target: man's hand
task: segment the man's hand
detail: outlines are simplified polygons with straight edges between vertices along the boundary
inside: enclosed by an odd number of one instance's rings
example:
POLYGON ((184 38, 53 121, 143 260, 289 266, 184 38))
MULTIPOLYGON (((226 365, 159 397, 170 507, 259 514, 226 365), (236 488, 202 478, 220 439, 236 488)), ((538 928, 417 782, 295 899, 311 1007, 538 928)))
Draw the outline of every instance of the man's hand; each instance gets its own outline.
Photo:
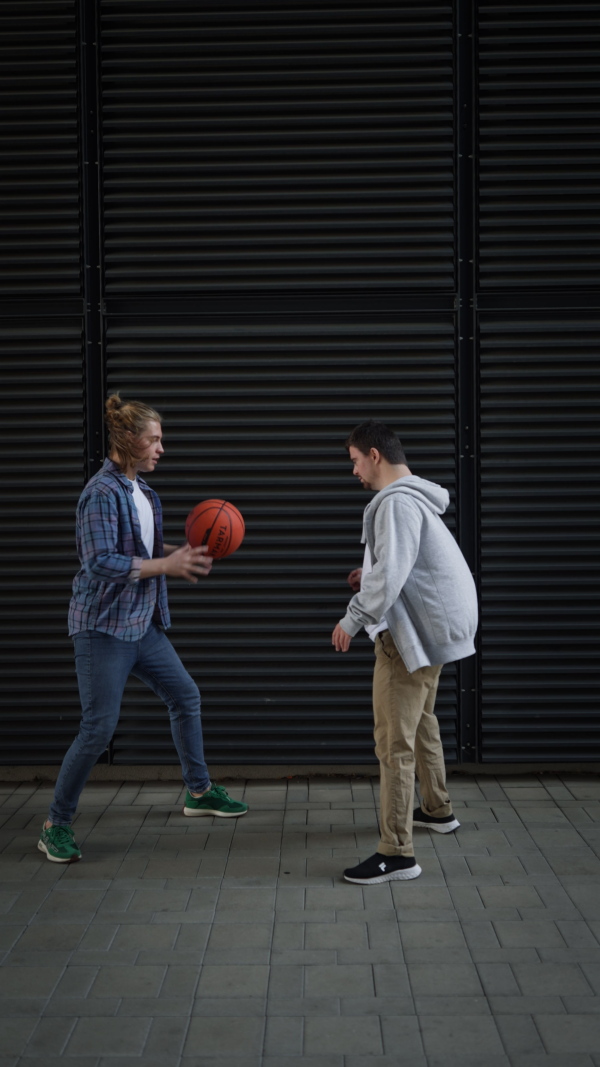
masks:
POLYGON ((332 634, 332 644, 335 648, 336 651, 348 652, 351 640, 351 636, 345 632, 338 622, 332 634))
POLYGON ((212 557, 208 556, 208 546, 194 548, 187 543, 179 548, 175 548, 164 560, 164 573, 169 576, 183 578, 192 584, 197 584, 198 577, 205 577, 210 573, 213 562, 212 557))
POLYGON ((349 573, 347 580, 348 583, 353 592, 358 592, 360 589, 360 585, 362 573, 362 568, 358 568, 349 573))

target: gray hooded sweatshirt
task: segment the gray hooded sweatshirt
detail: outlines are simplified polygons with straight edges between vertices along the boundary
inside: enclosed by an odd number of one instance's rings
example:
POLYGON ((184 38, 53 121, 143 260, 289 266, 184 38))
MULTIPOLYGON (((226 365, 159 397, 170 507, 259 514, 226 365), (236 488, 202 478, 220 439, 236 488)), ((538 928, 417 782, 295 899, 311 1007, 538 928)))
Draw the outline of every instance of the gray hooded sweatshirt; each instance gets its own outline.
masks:
POLYGON ((442 486, 411 475, 397 480, 379 492, 365 509, 362 541, 368 543, 373 567, 372 572, 364 576, 361 590, 350 601, 347 612, 339 624, 353 637, 363 626, 377 624, 384 616, 392 638, 409 672, 428 665, 438 665, 468 657, 476 652, 473 644, 478 619, 476 591, 472 575, 458 545, 440 517, 448 508, 449 494, 442 486))

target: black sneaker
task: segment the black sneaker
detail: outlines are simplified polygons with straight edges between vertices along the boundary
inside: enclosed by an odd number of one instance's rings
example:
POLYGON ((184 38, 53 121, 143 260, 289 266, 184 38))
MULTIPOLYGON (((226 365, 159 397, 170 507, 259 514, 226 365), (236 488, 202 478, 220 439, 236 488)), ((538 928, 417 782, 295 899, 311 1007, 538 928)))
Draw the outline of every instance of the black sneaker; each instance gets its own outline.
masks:
POLYGON ((423 812, 420 807, 413 811, 413 826, 425 828, 441 833, 449 833, 459 828, 460 824, 453 814, 440 818, 435 818, 423 812))
POLYGON ((407 880, 417 878, 422 872, 414 857, 388 856, 377 853, 355 867, 344 871, 345 880, 360 884, 376 884, 394 880, 407 880))

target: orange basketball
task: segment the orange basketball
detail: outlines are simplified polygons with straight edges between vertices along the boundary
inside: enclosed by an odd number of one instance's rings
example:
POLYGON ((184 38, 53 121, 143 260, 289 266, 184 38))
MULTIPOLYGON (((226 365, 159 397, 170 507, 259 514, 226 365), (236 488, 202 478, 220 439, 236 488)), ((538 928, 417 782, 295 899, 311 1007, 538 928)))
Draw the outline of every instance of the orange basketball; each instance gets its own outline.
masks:
POLYGON ((186 539, 192 547, 207 545, 211 557, 222 558, 230 555, 238 549, 245 535, 245 525, 242 515, 236 507, 227 501, 219 499, 208 499, 196 505, 188 515, 185 527, 186 539))

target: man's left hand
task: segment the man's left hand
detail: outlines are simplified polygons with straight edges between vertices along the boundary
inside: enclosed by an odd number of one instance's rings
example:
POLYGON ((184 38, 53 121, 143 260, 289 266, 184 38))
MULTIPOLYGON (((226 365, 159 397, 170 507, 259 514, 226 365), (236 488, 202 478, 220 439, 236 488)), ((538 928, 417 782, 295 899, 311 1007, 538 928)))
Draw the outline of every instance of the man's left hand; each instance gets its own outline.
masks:
POLYGON ((338 622, 332 634, 332 644, 336 651, 348 652, 352 637, 344 631, 338 622))

